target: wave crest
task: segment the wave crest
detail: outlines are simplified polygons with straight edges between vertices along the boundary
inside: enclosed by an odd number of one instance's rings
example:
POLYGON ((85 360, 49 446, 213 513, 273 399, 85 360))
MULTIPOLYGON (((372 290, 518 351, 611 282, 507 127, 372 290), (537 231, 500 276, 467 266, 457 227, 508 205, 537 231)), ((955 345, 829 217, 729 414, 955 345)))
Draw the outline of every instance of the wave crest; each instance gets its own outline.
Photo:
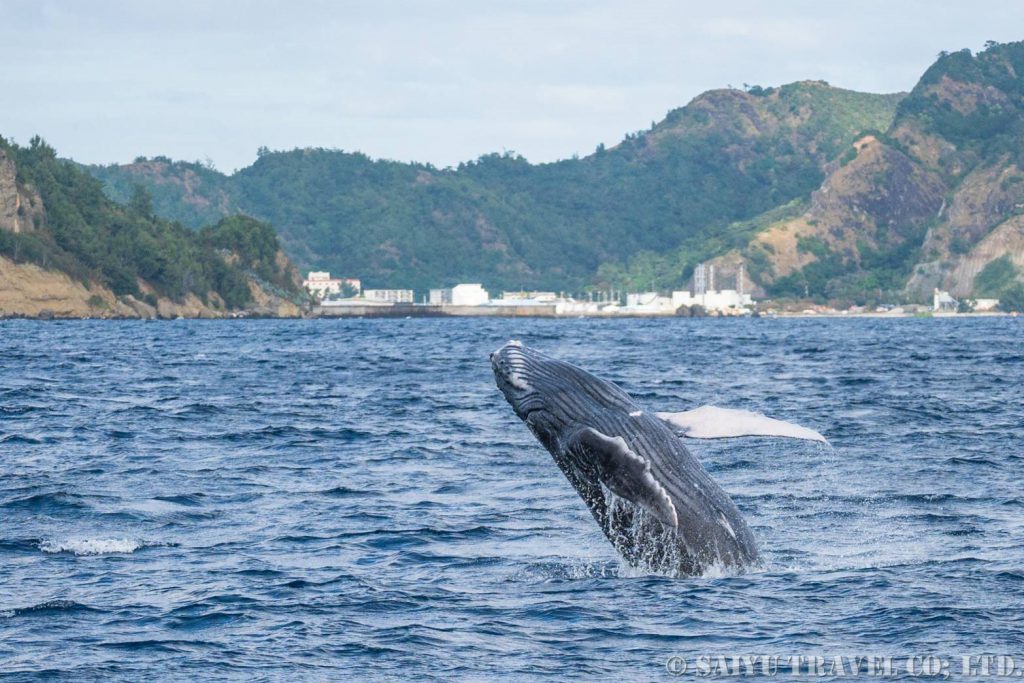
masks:
POLYGON ((47 553, 55 553, 68 552, 76 555, 85 556, 124 553, 131 553, 143 546, 141 541, 127 538, 113 539, 67 539, 63 540, 49 539, 40 542, 39 549, 47 553))

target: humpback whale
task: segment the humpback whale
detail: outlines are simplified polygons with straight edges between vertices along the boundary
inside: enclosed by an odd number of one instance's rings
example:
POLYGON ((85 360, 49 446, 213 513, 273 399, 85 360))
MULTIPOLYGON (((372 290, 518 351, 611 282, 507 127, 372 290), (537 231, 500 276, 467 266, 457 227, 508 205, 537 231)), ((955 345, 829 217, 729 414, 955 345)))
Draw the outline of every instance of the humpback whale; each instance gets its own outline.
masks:
POLYGON ((573 365, 512 341, 490 355, 496 383, 517 416, 528 426, 587 505, 607 539, 632 567, 678 576, 702 574, 712 567, 743 569, 759 560, 754 536, 734 503, 686 448, 681 437, 702 438, 765 435, 824 440, 817 432, 752 413, 706 407, 680 414, 652 414, 639 407, 622 389, 573 365))

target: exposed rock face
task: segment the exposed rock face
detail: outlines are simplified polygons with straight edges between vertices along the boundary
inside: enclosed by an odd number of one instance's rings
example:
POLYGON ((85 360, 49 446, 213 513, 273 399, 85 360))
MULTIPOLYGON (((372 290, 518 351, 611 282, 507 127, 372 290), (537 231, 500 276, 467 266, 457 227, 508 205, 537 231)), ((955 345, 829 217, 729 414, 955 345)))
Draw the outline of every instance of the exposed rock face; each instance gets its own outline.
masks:
POLYGON ((15 166, 4 150, 0 148, 0 229, 16 233, 29 232, 45 225, 45 211, 40 197, 35 191, 18 183, 15 166))
POLYGON ((90 288, 62 273, 46 270, 34 264, 17 264, 0 256, 0 316, 22 315, 32 317, 42 316, 57 317, 106 317, 135 316, 133 309, 117 300, 110 290, 100 287, 90 288))
POLYGON ((806 277, 810 265, 827 257, 831 262, 821 270, 834 279, 844 277, 850 283, 880 287, 886 275, 905 278, 892 283, 911 299, 927 300, 936 286, 960 298, 974 294, 975 278, 989 262, 1006 255, 1020 268, 1024 263, 1024 43, 997 45, 975 56, 966 51, 942 57, 924 76, 904 102, 885 136, 866 135, 835 163, 821 187, 812 194, 810 207, 802 217, 768 226, 746 249, 746 256, 766 262, 761 281, 771 289, 772 282, 794 273, 806 277), (820 240, 808 248, 807 238, 820 240))
POLYGON ((811 207, 804 218, 814 227, 810 233, 857 259, 858 243, 866 241, 874 248, 898 245, 938 213, 945 189, 940 179, 902 153, 880 142, 871 135, 853 143, 858 155, 850 163, 835 170, 818 191, 812 194, 811 207))
POLYGON ((974 294, 974 281, 978 274, 991 262, 1005 255, 1009 255, 1012 262, 1020 271, 1024 273, 1024 216, 1016 216, 1000 224, 995 230, 990 232, 965 255, 958 259, 950 270, 943 277, 940 286, 958 297, 974 294))
POLYGON ((1018 267, 1024 265, 1024 246, 1019 236, 1024 221, 1024 172, 1005 158, 994 164, 974 169, 960 181, 939 220, 929 231, 922 248, 922 258, 908 282, 908 290, 920 296, 938 288, 950 291, 955 297, 972 295, 976 275, 990 262, 1007 253, 1018 267))
POLYGON ((267 292, 254 281, 250 281, 249 286, 253 301, 250 307, 250 311, 253 315, 271 317, 301 317, 303 313, 301 307, 288 300, 267 292))
POLYGON ((0 255, 0 318, 14 316, 68 318, 211 318, 231 317, 239 314, 274 317, 301 317, 303 310, 293 303, 265 291, 255 283, 250 283, 254 303, 244 311, 228 311, 216 306, 218 299, 215 294, 208 295, 208 305, 191 293, 180 302, 158 297, 156 307, 130 296, 118 297, 106 287, 84 284, 59 271, 46 270, 32 263, 16 263, 0 255))
POLYGON ((816 238, 831 252, 839 255, 853 267, 859 264, 864 247, 874 250, 897 248, 908 240, 918 239, 926 224, 938 214, 943 202, 945 187, 940 178, 906 155, 869 135, 853 143, 857 155, 845 165, 836 165, 820 188, 812 194, 810 206, 803 216, 771 226, 756 237, 751 247, 768 254, 772 266, 762 279, 768 282, 796 271, 817 260, 819 256, 801 246, 801 239, 816 238))
MULTIPOLYGON (((144 302, 130 295, 120 296, 88 276, 89 269, 79 268, 77 279, 54 267, 53 263, 68 263, 22 253, 22 258, 39 262, 19 263, 19 248, 53 243, 53 235, 48 225, 42 197, 31 186, 20 182, 12 156, 0 147, 0 230, 12 233, 37 233, 27 240, 22 236, 5 238, 0 244, 4 249, 0 254, 0 317, 15 316, 58 318, 96 317, 163 318, 189 317, 212 318, 255 315, 281 317, 302 316, 302 308, 289 300, 299 288, 299 277, 294 267, 280 250, 275 255, 275 266, 285 279, 277 278, 274 284, 261 282, 255 274, 243 270, 242 275, 247 278, 253 302, 243 310, 229 310, 224 300, 212 290, 202 298, 191 292, 178 301, 159 296, 153 286, 137 276, 136 283, 144 302)), ((264 226, 273 239, 271 226, 264 226)))

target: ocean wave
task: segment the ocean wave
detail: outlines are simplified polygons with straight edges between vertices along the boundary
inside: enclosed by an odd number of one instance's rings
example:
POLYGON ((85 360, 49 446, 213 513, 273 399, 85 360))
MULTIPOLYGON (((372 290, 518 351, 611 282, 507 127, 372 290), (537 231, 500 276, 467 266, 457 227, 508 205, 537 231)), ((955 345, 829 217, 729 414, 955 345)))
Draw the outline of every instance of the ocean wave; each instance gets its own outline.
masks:
POLYGON ((63 540, 47 539, 40 542, 38 547, 42 551, 48 553, 71 553, 81 556, 89 556, 111 554, 129 554, 145 545, 140 541, 128 538, 114 538, 110 539, 67 539, 63 540))
POLYGON ((72 600, 60 599, 55 599, 24 607, 0 610, 0 618, 10 618, 22 616, 44 616, 52 614, 98 611, 96 609, 72 600))

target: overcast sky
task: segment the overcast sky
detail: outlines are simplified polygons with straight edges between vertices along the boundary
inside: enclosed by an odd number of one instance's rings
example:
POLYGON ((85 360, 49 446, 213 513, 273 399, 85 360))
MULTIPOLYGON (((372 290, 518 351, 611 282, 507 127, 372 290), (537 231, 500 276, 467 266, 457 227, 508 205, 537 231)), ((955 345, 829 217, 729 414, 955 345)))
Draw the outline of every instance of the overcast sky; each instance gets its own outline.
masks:
POLYGON ((611 146, 707 89, 746 84, 776 85, 802 79, 824 79, 836 86, 875 92, 907 91, 941 50, 980 49, 986 40, 1024 40, 1024 2, 1017 0, 905 0, 822 2, 744 0, 603 2, 450 0, 403 2, 173 0, 169 1, 0 0, 0 134, 23 143, 38 132, 66 156, 89 163, 127 162, 139 155, 208 160, 225 172, 252 164, 260 145, 275 149, 315 146, 362 151, 373 157, 451 165, 494 151, 514 150, 536 163, 591 152, 599 142, 611 146))

